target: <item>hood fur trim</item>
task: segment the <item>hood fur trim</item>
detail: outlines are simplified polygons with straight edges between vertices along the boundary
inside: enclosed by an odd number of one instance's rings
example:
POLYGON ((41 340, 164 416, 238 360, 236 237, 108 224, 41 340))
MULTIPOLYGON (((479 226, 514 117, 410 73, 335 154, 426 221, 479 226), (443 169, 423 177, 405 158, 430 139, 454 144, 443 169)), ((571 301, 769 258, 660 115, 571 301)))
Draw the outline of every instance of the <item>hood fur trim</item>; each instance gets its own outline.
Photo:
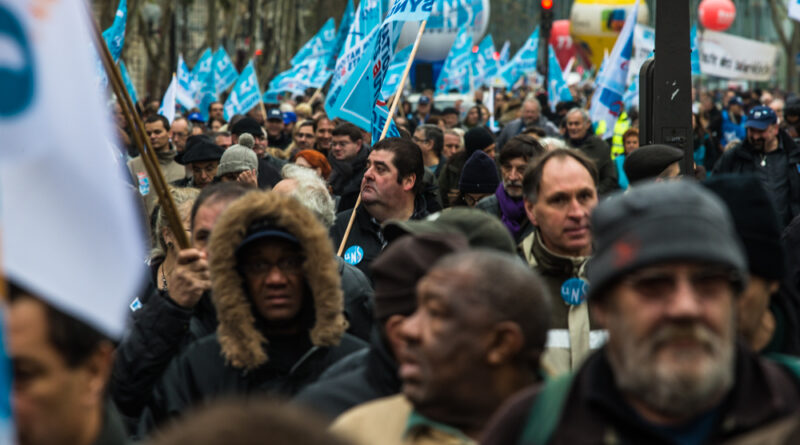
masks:
POLYGON ((255 191, 247 194, 233 203, 223 212, 213 230, 209 246, 210 267, 212 286, 212 298, 219 322, 217 332, 223 355, 228 363, 237 368, 252 370, 268 362, 267 339, 255 326, 255 317, 245 291, 245 284, 237 269, 235 250, 244 238, 247 228, 255 221, 269 218, 277 225, 292 234, 299 240, 306 260, 303 266, 304 277, 313 296, 316 323, 310 331, 310 339, 315 346, 337 346, 347 327, 347 323, 343 313, 343 298, 337 264, 327 231, 311 212, 295 199, 272 192, 255 191))

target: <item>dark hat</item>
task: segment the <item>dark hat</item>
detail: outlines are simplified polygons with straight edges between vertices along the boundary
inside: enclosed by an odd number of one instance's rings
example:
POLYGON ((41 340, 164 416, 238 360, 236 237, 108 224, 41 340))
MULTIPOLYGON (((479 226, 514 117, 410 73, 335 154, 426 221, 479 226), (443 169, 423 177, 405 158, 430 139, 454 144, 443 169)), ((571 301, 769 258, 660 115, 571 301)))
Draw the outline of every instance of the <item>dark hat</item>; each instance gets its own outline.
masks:
POLYGON ((190 122, 204 123, 205 121, 202 116, 201 113, 197 112, 193 112, 188 115, 187 118, 190 122))
POLYGON ((589 298, 595 298, 604 294, 604 290, 621 277, 640 268, 662 263, 678 261, 695 261, 729 266, 733 271, 734 285, 744 286, 747 275, 747 259, 726 206, 716 195, 698 184, 688 181, 650 182, 613 195, 600 203, 591 214, 592 230, 595 235, 595 252, 585 267, 590 285, 589 298))
POLYGON ((469 245, 465 237, 458 233, 442 234, 422 233, 405 235, 388 246, 370 266, 374 285, 374 317, 379 320, 394 315, 409 315, 416 310, 416 284, 439 259, 448 254, 468 249, 469 245))
POLYGON ((452 114, 458 115, 459 113, 457 109, 453 107, 447 107, 442 110, 441 115, 445 115, 452 114))
POLYGON ((743 102, 741 98, 738 96, 734 96, 729 100, 728 105, 729 106, 734 105, 743 106, 743 102))
POLYGON ((481 210, 465 207, 454 207, 435 213, 422 220, 390 221, 384 225, 383 232, 385 239, 390 242, 408 233, 416 234, 423 233, 459 233, 466 237, 471 247, 482 247, 489 248, 512 254, 516 254, 516 244, 505 226, 500 219, 481 210))
POLYGON ((666 145, 646 145, 638 148, 631 153, 627 155, 623 165, 623 168, 631 184, 658 177, 668 166, 683 159, 684 155, 683 151, 677 148, 666 145))
POLYGON ((466 153, 470 155, 476 151, 481 151, 495 143, 494 135, 485 127, 480 126, 468 130, 464 136, 465 148, 466 153))
POLYGON ((278 109, 276 108, 272 108, 267 111, 267 120, 279 120, 282 122, 284 121, 284 117, 282 112, 278 109))
POLYGON ((214 144, 214 140, 209 136, 204 134, 194 135, 188 137, 185 146, 185 150, 189 149, 196 144, 201 142, 206 143, 214 144))
POLYGON ((771 125, 777 124, 777 115, 771 108, 764 106, 756 106, 749 110, 745 124, 745 128, 753 128, 759 130, 765 130, 771 125))
POLYGON ((271 219, 254 221, 247 229, 243 239, 236 248, 235 253, 237 255, 248 245, 261 239, 274 238, 282 239, 293 243, 299 245, 300 243, 296 237, 282 227, 278 226, 271 219))
POLYGON ((250 117, 244 117, 235 123, 231 129, 231 133, 238 136, 244 133, 249 133, 255 137, 263 136, 264 132, 262 127, 258 123, 256 120, 250 117))
POLYGON ((418 104, 423 105, 427 105, 431 103, 431 101, 429 97, 424 95, 421 95, 418 100, 418 104))
POLYGON ((188 147, 182 152, 175 157, 175 161, 180 164, 185 165, 197 162, 219 161, 224 153, 224 149, 215 144, 203 141, 199 141, 188 147))
POLYGON ((464 165, 459 181, 459 190, 463 193, 494 193, 499 185, 500 180, 494 160, 485 153, 481 151, 475 151, 469 158, 464 165))
POLYGON ((743 244, 748 261, 750 273, 769 280, 781 280, 785 269, 785 255, 781 240, 781 230, 774 204, 760 181, 754 175, 717 175, 705 181, 704 185, 724 201, 733 218, 734 225, 743 244))

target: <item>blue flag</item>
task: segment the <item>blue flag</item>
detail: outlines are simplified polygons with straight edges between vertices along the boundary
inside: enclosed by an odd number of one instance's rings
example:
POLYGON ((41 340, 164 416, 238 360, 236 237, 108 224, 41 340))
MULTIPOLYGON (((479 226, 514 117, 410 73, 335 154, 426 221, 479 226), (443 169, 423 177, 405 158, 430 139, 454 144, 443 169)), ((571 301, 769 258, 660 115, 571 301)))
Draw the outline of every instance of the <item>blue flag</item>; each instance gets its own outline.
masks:
POLYGON ((177 74, 176 102, 186 109, 191 109, 195 107, 196 103, 194 99, 195 92, 191 74, 183 58, 182 54, 180 54, 178 59, 177 74))
POLYGON ((259 104, 261 95, 257 79, 252 60, 251 60, 242 71, 233 87, 227 100, 224 105, 224 116, 226 120, 230 120, 230 118, 236 114, 243 114, 247 112, 255 106, 259 104))
POLYGON ((573 97, 565 79, 555 52, 552 46, 548 45, 549 52, 548 69, 548 98, 552 111, 555 112, 557 103, 572 101, 573 97))
POLYGON ((691 71, 692 75, 698 75, 702 74, 701 70, 700 57, 698 45, 697 28, 696 23, 692 28, 690 33, 691 49, 691 71))
POLYGON ((276 103, 277 98, 280 93, 289 92, 296 95, 300 95, 304 94, 307 88, 319 88, 326 82, 331 73, 327 68, 323 59, 312 59, 306 63, 293 67, 286 71, 280 73, 271 80, 266 91, 263 96, 262 100, 266 103, 276 103))
POLYGON ((355 18, 353 0, 348 0, 346 7, 341 20, 337 34, 335 46, 328 63, 328 68, 333 69, 336 61, 337 56, 341 54, 350 30, 355 18))
MULTIPOLYGON (((386 106, 377 105, 373 108, 372 127, 371 132, 372 136, 371 141, 371 146, 380 141, 380 137, 389 115, 389 111, 386 106)), ((394 119, 390 123, 385 137, 401 137, 400 133, 395 124, 394 119)))
POLYGON ((462 27, 456 37, 438 78, 435 87, 437 94, 448 93, 451 89, 455 89, 462 93, 467 93, 470 89, 470 68, 472 64, 472 33, 468 27, 462 27))
POLYGON ((291 65, 297 65, 311 59, 318 58, 326 60, 334 56, 337 35, 334 20, 333 18, 329 18, 322 27, 297 53, 291 60, 291 65))
POLYGON ((204 75, 207 76, 200 83, 197 94, 197 103, 204 120, 208 121, 209 118, 208 109, 211 104, 219 100, 216 90, 216 73, 210 71, 204 75))
POLYGON ((124 61, 120 60, 119 63, 119 67, 122 79, 128 93, 131 99, 134 104, 138 103, 138 99, 136 91, 134 86, 131 80, 127 69, 124 61))
POLYGON ((340 89, 348 79, 350 74, 355 68, 364 52, 372 33, 377 29, 381 22, 382 12, 382 1, 378 0, 364 0, 359 2, 359 5, 356 11, 356 18, 351 25, 343 47, 336 61, 331 88, 331 92, 335 89, 340 89))
POLYGON ((116 12, 114 21, 112 25, 102 33, 104 39, 108 47, 114 62, 117 62, 121 54, 124 43, 127 15, 127 0, 120 0, 118 8, 116 12))
POLYGON ((393 58, 382 87, 381 91, 382 99, 387 102, 391 96, 395 94, 405 68, 413 48, 413 44, 401 50, 396 53, 393 58))
POLYGON ((496 75, 499 68, 499 62, 494 58, 495 50, 493 40, 491 35, 487 35, 481 42, 476 53, 473 54, 473 71, 474 83, 476 87, 482 85, 491 86, 491 79, 496 75))
POLYGON ((535 71, 537 66, 538 49, 539 45, 539 28, 537 27, 522 47, 506 65, 502 67, 499 73, 500 77, 506 82, 509 88, 520 79, 519 78, 535 71))
POLYGON ((590 113, 593 124, 603 120, 606 125, 604 134, 600 135, 604 140, 613 134, 614 125, 624 109, 623 97, 627 88, 627 80, 628 68, 633 52, 634 27, 636 22, 639 4, 638 0, 626 18, 625 23, 617 39, 613 49, 603 67, 597 81, 597 85, 591 103, 590 113))
POLYGON ((500 52, 499 59, 500 64, 503 65, 507 64, 509 62, 510 52, 510 41, 506 40, 500 52))
POLYGON ((212 72, 213 58, 213 54, 210 48, 206 48, 197 61, 191 71, 192 82, 195 93, 195 100, 199 102, 201 100, 200 95, 203 84, 208 77, 207 75, 212 72))
POLYGON ((216 91, 218 94, 226 90, 237 80, 238 74, 229 56, 223 47, 220 47, 214 55, 213 60, 213 70, 216 74, 216 91))

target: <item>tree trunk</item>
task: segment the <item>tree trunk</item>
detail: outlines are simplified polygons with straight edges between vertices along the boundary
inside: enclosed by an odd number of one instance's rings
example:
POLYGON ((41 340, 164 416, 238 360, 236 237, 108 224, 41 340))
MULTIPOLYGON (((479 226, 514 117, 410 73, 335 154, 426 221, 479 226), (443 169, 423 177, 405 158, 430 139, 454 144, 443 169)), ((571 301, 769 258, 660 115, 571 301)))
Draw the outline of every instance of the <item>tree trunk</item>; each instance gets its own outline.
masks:
POLYGON ((206 39, 208 44, 212 49, 212 51, 216 49, 217 45, 217 19, 216 0, 208 0, 208 14, 207 31, 207 35, 206 39))

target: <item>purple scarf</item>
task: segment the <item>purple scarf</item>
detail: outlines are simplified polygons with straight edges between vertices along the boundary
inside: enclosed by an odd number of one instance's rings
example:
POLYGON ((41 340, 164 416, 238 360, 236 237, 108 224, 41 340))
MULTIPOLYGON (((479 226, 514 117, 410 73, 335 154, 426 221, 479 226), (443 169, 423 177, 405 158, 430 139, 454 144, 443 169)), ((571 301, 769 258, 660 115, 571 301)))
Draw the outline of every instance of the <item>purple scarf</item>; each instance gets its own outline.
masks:
POLYGON ((501 220, 511 233, 515 240, 518 235, 523 221, 526 216, 524 206, 523 198, 515 199, 507 195, 505 188, 501 181, 495 193, 501 212, 501 220))

